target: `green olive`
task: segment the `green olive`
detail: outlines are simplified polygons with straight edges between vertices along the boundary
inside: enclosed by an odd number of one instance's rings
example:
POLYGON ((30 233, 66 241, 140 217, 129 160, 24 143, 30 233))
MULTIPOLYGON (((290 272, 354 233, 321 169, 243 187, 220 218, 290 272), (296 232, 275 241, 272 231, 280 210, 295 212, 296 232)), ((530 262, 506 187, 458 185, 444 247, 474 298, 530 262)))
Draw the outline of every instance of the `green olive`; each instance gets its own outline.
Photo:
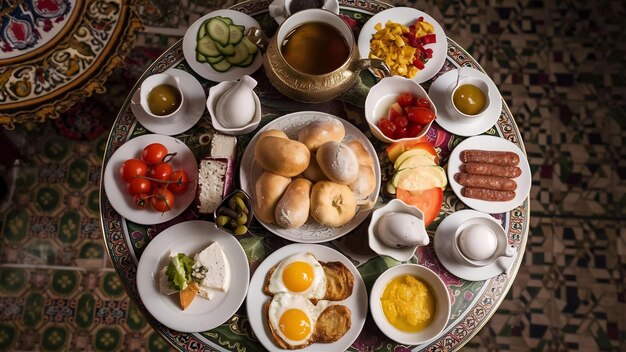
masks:
POLYGON ((242 235, 246 234, 248 230, 246 226, 244 225, 240 225, 235 228, 234 233, 236 235, 242 235))
POLYGON ((216 220, 216 224, 221 227, 224 227, 230 220, 230 218, 226 216, 222 215, 220 216, 218 216, 216 220))
POLYGON ((236 220, 238 225, 245 225, 247 223, 248 219, 247 215, 246 214, 242 212, 238 218, 236 220))
POLYGON ((239 197, 234 197, 235 201, 238 208, 240 210, 246 213, 247 215, 248 211, 247 206, 246 206, 244 201, 243 199, 239 197))

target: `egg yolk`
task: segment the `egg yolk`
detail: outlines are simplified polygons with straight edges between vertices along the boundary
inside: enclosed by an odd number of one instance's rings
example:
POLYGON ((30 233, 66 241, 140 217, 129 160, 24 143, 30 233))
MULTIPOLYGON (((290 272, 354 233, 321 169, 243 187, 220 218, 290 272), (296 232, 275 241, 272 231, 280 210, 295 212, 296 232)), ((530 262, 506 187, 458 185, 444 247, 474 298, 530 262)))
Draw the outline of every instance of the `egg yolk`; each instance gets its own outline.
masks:
POLYGON ((461 112, 468 115, 475 115, 481 112, 485 105, 486 100, 485 95, 482 90, 475 86, 470 84, 466 84, 458 87, 455 92, 453 96, 453 102, 457 109, 461 112))
POLYGON ((436 301, 429 286, 419 279, 409 275, 404 275, 392 279, 386 286, 381 297, 381 303, 384 315, 391 324, 393 326, 400 330, 408 332, 416 332, 420 331, 429 325, 434 318, 436 310, 436 301))
POLYGON ((286 266, 283 272, 283 281, 285 285, 290 291, 295 292, 301 292, 305 290, 311 286, 314 277, 314 273, 313 269, 311 265, 305 262, 293 262, 286 266))
POLYGON ((311 332, 311 321, 304 311, 297 309, 289 309, 282 314, 279 321, 279 327, 281 332, 289 339, 296 341, 303 340, 307 338, 311 332))

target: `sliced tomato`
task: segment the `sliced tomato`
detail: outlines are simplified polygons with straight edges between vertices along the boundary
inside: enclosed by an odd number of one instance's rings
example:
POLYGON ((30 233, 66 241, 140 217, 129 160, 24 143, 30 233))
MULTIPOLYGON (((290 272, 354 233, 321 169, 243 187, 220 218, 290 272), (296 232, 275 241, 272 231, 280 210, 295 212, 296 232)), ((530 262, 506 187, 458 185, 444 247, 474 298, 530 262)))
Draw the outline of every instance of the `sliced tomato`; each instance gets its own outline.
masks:
POLYGON ((433 222, 441 210, 443 202, 443 189, 436 187, 427 190, 419 191, 408 191, 401 188, 396 189, 396 198, 401 200, 407 204, 414 206, 421 210, 424 214, 424 222, 426 227, 433 222))

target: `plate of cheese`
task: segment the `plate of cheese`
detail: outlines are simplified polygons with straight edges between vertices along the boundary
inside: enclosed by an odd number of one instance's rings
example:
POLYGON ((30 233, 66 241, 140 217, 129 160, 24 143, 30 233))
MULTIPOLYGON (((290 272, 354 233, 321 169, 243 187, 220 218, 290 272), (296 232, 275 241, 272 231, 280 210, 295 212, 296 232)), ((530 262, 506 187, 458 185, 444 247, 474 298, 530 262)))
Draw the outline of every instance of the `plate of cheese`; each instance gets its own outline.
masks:
POLYGON ((150 314, 162 324, 174 330, 185 332, 199 332, 212 329, 226 322, 237 310, 241 305, 247 292, 250 275, 246 254, 237 240, 231 235, 217 229, 213 222, 195 220, 177 224, 158 234, 148 245, 141 256, 137 270, 137 288, 142 302, 150 314))

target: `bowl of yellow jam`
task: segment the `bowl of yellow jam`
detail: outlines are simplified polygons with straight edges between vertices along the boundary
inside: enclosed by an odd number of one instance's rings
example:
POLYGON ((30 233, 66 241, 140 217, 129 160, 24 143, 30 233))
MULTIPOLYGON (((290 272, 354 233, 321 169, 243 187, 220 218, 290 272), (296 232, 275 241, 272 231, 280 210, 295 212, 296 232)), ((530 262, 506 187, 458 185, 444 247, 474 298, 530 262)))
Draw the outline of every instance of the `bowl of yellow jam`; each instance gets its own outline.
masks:
POLYGON ((443 331, 449 319, 451 306, 448 290, 446 285, 436 273, 425 267, 414 264, 402 264, 393 267, 384 272, 374 283, 370 296, 370 310, 376 324, 387 337, 401 344, 414 345, 424 344, 438 337, 443 331))

